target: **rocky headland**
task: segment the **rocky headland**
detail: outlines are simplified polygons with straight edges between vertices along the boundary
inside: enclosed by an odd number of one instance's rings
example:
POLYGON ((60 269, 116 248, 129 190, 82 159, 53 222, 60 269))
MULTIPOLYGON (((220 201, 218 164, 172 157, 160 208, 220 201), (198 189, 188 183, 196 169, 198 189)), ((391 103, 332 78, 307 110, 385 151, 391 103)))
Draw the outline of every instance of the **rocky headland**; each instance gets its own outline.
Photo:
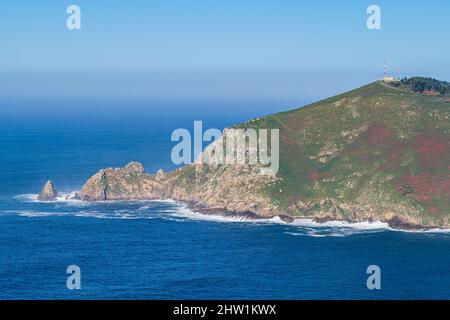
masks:
MULTIPOLYGON (((288 223, 295 218, 308 218, 320 222, 333 220, 353 222, 372 221, 383 221, 395 228, 410 229, 450 228, 450 106, 445 100, 411 91, 391 87, 378 81, 363 87, 302 108, 249 121, 235 127, 245 129, 276 128, 280 130, 280 169, 275 175, 261 175, 261 165, 217 165, 194 163, 170 172, 146 173, 140 163, 132 162, 123 168, 109 168, 100 170, 89 179, 77 195, 80 200, 90 201, 172 199, 185 203, 192 209, 208 214, 241 215, 251 218, 266 218, 278 216, 288 223)), ((209 148, 213 148, 217 142, 213 142, 201 156, 207 156, 209 148)), ((51 186, 45 196, 52 196, 51 186)))

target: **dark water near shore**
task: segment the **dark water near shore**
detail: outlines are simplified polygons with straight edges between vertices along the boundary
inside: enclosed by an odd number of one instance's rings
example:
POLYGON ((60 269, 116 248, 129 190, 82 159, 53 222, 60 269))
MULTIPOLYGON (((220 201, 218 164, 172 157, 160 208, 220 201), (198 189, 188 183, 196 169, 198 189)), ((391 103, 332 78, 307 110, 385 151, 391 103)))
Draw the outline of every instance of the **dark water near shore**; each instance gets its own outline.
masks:
MULTIPOLYGON (((41 203, 34 200, 35 195, 50 177, 64 194, 78 190, 88 177, 102 167, 123 165, 132 160, 141 161, 150 173, 160 168, 167 170, 175 168, 170 161, 170 131, 180 127, 192 128, 192 118, 170 117, 163 121, 156 119, 99 119, 87 122, 80 119, 0 121, 0 299, 88 298, 139 299, 306 299, 322 298, 379 299, 385 298, 424 299, 446 299, 450 297, 450 233, 418 233, 391 231, 381 224, 362 224, 350 226, 331 224, 318 226, 303 220, 290 225, 275 220, 254 222, 203 216, 190 211, 179 204, 167 201, 88 203, 61 200, 51 203, 41 203), (381 267, 382 290, 371 291, 366 288, 366 267, 374 264, 381 267), (67 290, 66 285, 66 267, 74 264, 81 268, 81 290, 67 290)), ((205 120, 205 127, 223 127, 243 120, 238 117, 217 116, 205 120)))

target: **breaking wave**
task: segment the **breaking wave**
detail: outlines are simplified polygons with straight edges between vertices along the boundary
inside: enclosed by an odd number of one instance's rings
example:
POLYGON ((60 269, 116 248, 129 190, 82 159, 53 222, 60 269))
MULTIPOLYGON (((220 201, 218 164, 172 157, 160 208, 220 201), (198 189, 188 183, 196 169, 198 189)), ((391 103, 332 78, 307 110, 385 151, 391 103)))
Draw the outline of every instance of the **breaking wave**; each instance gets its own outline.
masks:
POLYGON ((24 202, 44 203, 48 204, 61 203, 69 203, 82 204, 86 204, 86 202, 79 200, 74 198, 75 194, 76 193, 73 192, 69 193, 61 193, 55 200, 51 201, 42 201, 38 200, 38 194, 21 194, 14 197, 17 200, 24 202))

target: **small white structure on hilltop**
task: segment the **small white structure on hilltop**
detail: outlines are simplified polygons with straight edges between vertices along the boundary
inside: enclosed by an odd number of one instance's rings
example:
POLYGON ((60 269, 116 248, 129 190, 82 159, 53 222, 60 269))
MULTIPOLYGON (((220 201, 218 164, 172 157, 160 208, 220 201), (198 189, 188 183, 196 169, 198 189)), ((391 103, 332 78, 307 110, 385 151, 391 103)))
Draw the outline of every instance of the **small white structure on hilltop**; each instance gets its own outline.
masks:
POLYGON ((391 76, 384 76, 383 79, 384 82, 392 82, 397 80, 395 77, 391 76))
POLYGON ((387 75, 387 66, 385 62, 384 67, 384 73, 382 81, 387 82, 391 82, 398 81, 396 80, 398 79, 393 76, 391 76, 387 75))

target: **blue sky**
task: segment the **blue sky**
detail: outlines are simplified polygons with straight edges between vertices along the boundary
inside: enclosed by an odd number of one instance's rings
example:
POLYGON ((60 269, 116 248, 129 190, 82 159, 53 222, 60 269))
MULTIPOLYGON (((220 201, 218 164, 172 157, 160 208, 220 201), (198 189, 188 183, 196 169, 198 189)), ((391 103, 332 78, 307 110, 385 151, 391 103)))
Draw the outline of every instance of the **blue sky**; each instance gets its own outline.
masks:
POLYGON ((450 2, 443 0, 417 1, 356 1, 244 0, 210 1, 151 0, 145 1, 89 0, 67 1, 60 0, 30 1, 12 1, 2 1, 0 8, 0 96, 26 95, 30 96, 91 95, 147 96, 162 98, 169 96, 178 98, 206 96, 248 98, 314 100, 376 79, 382 75, 383 62, 387 60, 390 72, 400 76, 425 75, 450 80, 450 42, 447 38, 450 27, 450 2), (70 31, 65 28, 66 9, 69 4, 79 4, 82 15, 82 30, 70 31), (372 4, 380 5, 382 12, 382 29, 371 31, 366 28, 366 8, 372 4))

